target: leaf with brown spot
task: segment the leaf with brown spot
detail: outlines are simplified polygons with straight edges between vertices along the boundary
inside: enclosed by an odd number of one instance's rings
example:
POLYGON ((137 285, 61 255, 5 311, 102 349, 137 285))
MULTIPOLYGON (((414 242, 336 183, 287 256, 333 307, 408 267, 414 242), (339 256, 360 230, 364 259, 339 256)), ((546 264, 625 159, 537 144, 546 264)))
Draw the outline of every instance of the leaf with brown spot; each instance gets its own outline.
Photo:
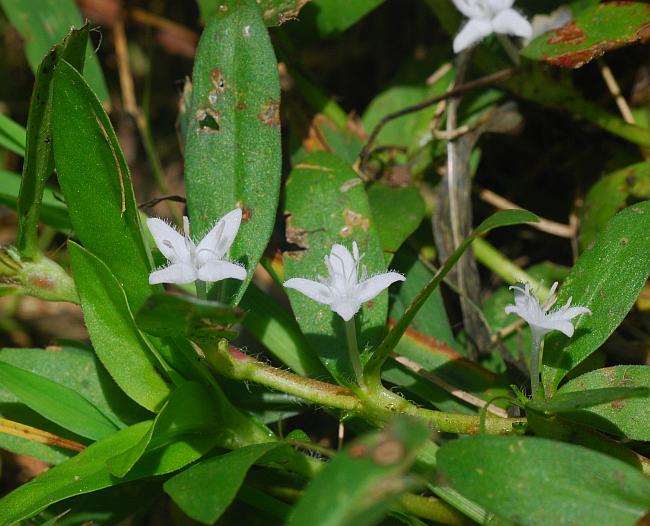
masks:
POLYGON ((562 27, 537 37, 522 51, 522 55, 528 58, 541 61, 564 68, 578 68, 612 50, 636 43, 642 43, 650 39, 650 5, 644 2, 614 1, 600 4, 584 11, 574 20, 562 27))

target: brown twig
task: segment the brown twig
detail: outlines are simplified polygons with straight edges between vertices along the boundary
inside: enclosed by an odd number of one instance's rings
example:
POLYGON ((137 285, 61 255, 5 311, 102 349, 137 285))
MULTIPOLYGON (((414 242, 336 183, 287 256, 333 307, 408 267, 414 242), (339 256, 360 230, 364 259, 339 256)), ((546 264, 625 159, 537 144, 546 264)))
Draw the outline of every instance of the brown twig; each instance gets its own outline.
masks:
POLYGON ((0 433, 3 433, 24 438, 31 441, 54 446, 60 447, 74 451, 79 452, 85 449, 85 445, 33 427, 13 421, 2 418, 0 418, 0 433))
MULTIPOLYGON (((530 223, 532 227, 544 232, 561 237, 571 239, 575 234, 574 228, 570 225, 560 223, 539 216, 539 222, 535 223, 530 223)), ((479 191, 480 199, 500 210, 509 209, 522 209, 522 207, 495 193, 487 189, 483 189, 479 191)))
MULTIPOLYGON (((116 19, 113 25, 114 44, 123 103, 125 112, 132 117, 138 130, 149 161, 151 170, 158 190, 163 194, 169 194, 164 176, 164 172, 160 160, 154 147, 148 122, 144 113, 138 105, 136 100, 133 76, 131 71, 128 54, 128 46, 124 22, 124 14, 122 13, 116 19)), ((168 210, 173 219, 178 222, 178 215, 172 205, 168 203, 168 210)))
POLYGON ((507 69, 466 82, 445 93, 389 114, 383 117, 375 127, 370 135, 368 140, 362 149, 359 155, 360 163, 360 169, 363 170, 365 166, 371 150, 372 146, 378 135, 386 124, 391 121, 398 118, 424 109, 448 98, 457 96, 468 91, 480 88, 508 78, 513 75, 514 69, 507 69))
MULTIPOLYGON (((403 356, 393 353, 392 355, 395 360, 423 378, 431 382, 456 397, 475 407, 482 408, 486 406, 487 402, 465 391, 454 387, 438 376, 427 370, 417 363, 403 356)), ((507 412, 501 408, 489 404, 487 411, 500 417, 504 418, 508 417, 507 412)))

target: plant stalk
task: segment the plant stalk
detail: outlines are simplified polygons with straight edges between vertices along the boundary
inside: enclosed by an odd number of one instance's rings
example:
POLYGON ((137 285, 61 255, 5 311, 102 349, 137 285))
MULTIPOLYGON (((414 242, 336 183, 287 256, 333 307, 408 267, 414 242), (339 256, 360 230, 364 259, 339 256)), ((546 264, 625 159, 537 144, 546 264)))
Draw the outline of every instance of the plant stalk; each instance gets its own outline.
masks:
POLYGON ((365 383, 363 375, 363 369, 361 365, 357 340, 356 323, 355 316, 353 318, 345 322, 347 344, 350 361, 354 372, 357 385, 362 388, 365 388, 365 383))

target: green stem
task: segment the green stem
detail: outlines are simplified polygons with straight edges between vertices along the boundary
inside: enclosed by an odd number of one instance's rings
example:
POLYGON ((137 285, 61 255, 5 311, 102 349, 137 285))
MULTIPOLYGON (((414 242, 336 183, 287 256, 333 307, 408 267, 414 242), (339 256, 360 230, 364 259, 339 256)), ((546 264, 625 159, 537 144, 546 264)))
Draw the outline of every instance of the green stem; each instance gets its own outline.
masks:
POLYGON ((345 322, 348 351, 351 364, 354 371, 356 383, 359 387, 364 388, 365 384, 363 374, 363 369, 360 361, 357 337, 355 316, 353 318, 345 322))
MULTIPOLYGON (((399 395, 378 385, 374 389, 362 390, 355 394, 347 388, 299 376, 290 372, 278 369, 257 361, 234 349, 214 346, 205 349, 207 362, 219 373, 230 378, 243 381, 251 381, 285 393, 297 396, 314 403, 354 414, 372 423, 383 426, 397 414, 407 414, 425 421, 436 431, 466 434, 478 434, 480 430, 479 416, 449 413, 417 407, 399 395)), ((487 417, 485 421, 485 432, 491 434, 509 434, 515 431, 513 426, 525 424, 526 418, 511 418, 487 417)))
POLYGON ((519 49, 517 49, 508 36, 501 34, 496 34, 497 38, 499 42, 510 58, 516 67, 520 65, 519 49))
POLYGON ((200 299, 206 300, 207 298, 207 291, 206 282, 200 280, 196 280, 195 284, 197 297, 200 299))
POLYGON ((504 280, 508 284, 523 283, 529 283, 532 289, 538 291, 537 295, 541 301, 545 301, 550 290, 529 274, 511 261, 503 254, 483 238, 475 238, 472 243, 472 249, 477 260, 482 264, 504 280))
POLYGON ((535 400, 539 398, 540 367, 541 353, 541 346, 543 338, 542 336, 538 335, 537 336, 533 330, 532 335, 532 340, 530 358, 531 391, 532 397, 535 400))

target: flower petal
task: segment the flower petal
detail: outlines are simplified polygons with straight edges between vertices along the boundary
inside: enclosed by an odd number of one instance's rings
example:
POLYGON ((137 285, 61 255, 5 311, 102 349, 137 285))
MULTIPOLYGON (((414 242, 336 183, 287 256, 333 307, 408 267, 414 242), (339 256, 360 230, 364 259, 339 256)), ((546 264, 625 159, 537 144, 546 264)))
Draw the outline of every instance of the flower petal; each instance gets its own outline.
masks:
POLYGON ((523 16, 513 9, 507 9, 500 12, 492 19, 492 25, 493 29, 496 33, 513 35, 526 38, 530 37, 532 34, 532 26, 523 16))
POLYGON ((334 271, 338 274, 340 274, 347 279, 355 270, 355 262, 353 257, 349 250, 344 246, 340 244, 334 244, 331 249, 329 261, 334 271))
POLYGON ((197 247, 197 252, 200 266, 209 259, 223 259, 232 245, 240 227, 242 216, 242 209, 236 208, 222 217, 208 233, 199 243, 197 247))
POLYGON ((456 54, 475 44, 493 32, 492 24, 488 19, 472 18, 467 22, 454 39, 453 44, 453 49, 456 54))
POLYGON ((319 282, 301 278, 291 278, 284 283, 284 287, 295 289, 311 299, 330 306, 332 302, 332 294, 329 287, 319 282))
POLYGON ((567 320, 571 320, 576 317, 582 314, 587 314, 591 315, 591 310, 585 307, 574 306, 574 307, 563 308, 555 312, 550 314, 553 318, 556 314, 558 319, 567 320))
POLYGON ((196 272, 193 266, 183 263, 176 263, 162 269, 152 272, 149 277, 149 283, 152 284, 168 283, 183 284, 188 284, 194 282, 197 278, 196 272))
POLYGON ((189 253, 185 242, 185 238, 174 228, 164 221, 158 218, 147 218, 147 225, 159 250, 168 260, 176 262, 181 261, 189 261, 189 253))
POLYGON ((368 301, 376 296, 385 289, 389 287, 393 283, 399 281, 404 281, 406 278, 402 275, 396 272, 388 272, 373 276, 359 284, 356 289, 356 299, 361 303, 368 301))
POLYGON ((563 320, 547 320, 546 324, 550 330, 557 330, 563 333, 568 337, 572 337, 574 333, 574 328, 573 324, 569 321, 563 320), (548 321, 552 321, 549 324, 548 321))
POLYGON ((224 279, 231 278, 237 279, 242 281, 246 279, 247 273, 246 269, 242 266, 226 261, 218 260, 214 259, 200 266, 198 272, 198 279, 207 282, 216 282, 224 279))
POLYGON ((346 299, 344 300, 336 300, 331 304, 331 309, 347 322, 354 317, 354 316, 359 310, 361 306, 361 303, 350 299, 346 299))
POLYGON ((486 0, 487 5, 493 13, 497 13, 501 11, 506 10, 512 7, 514 3, 514 0, 486 0))

